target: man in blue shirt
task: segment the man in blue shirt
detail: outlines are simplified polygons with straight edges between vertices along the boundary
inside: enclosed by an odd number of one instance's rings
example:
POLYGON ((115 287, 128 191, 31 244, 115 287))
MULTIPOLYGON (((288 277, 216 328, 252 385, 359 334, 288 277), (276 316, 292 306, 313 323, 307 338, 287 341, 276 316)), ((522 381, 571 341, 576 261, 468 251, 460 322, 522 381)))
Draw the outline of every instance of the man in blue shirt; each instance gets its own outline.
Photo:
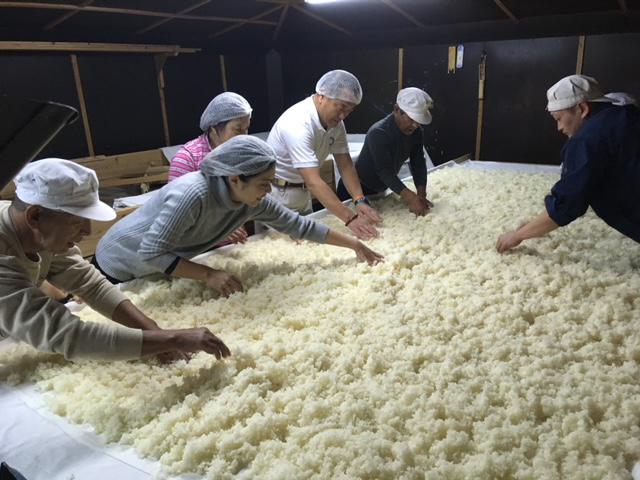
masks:
MULTIPOLYGON (((363 147, 355 166, 364 194, 370 195, 382 192, 389 188, 400 196, 411 212, 418 216, 424 216, 433 205, 426 197, 427 173, 426 161, 423 151, 423 138, 422 125, 430 124, 432 119, 430 111, 433 102, 430 96, 422 90, 414 87, 399 90, 393 112, 371 126, 366 135, 363 147), (406 187, 397 175, 408 157, 410 161, 410 167, 416 189, 416 193, 406 187)), ((336 192, 341 201, 352 198, 341 179, 336 192)), ((355 203, 368 200, 353 198, 355 203)))
POLYGON ((581 75, 572 75, 562 79, 547 91, 548 102, 547 109, 557 123, 558 130, 569 138, 562 151, 563 160, 561 177, 545 200, 546 211, 514 231, 506 233, 499 237, 496 247, 500 254, 515 247, 525 240, 542 236, 559 227, 567 225, 584 214, 590 206, 607 224, 636 241, 640 243, 640 110, 634 105, 617 106, 611 104, 611 99, 603 96, 598 83, 595 79, 581 75))

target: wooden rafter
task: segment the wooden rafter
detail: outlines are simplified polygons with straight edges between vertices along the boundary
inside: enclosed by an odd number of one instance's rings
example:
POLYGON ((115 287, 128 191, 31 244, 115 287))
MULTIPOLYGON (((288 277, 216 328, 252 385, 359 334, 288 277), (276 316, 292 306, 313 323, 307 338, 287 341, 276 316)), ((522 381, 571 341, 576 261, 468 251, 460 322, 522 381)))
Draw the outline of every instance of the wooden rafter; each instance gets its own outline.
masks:
POLYGON ((341 32, 347 35, 352 35, 352 33, 336 24, 325 19, 319 15, 312 12, 305 8, 303 0, 256 0, 257 2, 266 3, 278 4, 284 7, 285 6, 291 7, 295 9, 301 13, 310 17, 323 24, 341 32))
MULTIPOLYGON (((142 34, 147 32, 174 19, 175 17, 167 18, 158 21, 144 28, 137 31, 136 34, 142 34)), ((182 10, 176 13, 180 15, 188 13, 206 4, 210 3, 211 0, 203 0, 182 10)))
POLYGON ((87 111, 83 89, 79 67, 76 54, 71 54, 70 57, 74 74, 74 78, 83 125, 88 151, 90 156, 94 156, 95 154, 91 131, 87 111))
POLYGON ((65 4, 55 4, 51 3, 3 1, 0 4, 0 8, 50 9, 57 10, 65 10, 129 15, 176 19, 233 23, 242 22, 263 25, 275 26, 277 22, 261 20, 249 20, 241 18, 204 15, 198 15, 176 14, 172 13, 155 11, 132 9, 105 7, 101 7, 90 5, 84 6, 65 4))
POLYGON ((274 32, 273 39, 275 41, 280 31, 286 16, 290 5, 285 5, 282 10, 279 18, 278 23, 274 32))
POLYGON ((410 21, 417 26, 424 28, 425 26, 424 24, 398 6, 391 0, 381 0, 383 3, 404 17, 410 21))
POLYGON ((618 0, 618 3, 621 10, 624 14, 628 13, 628 8, 626 2, 626 0, 618 0))
MULTIPOLYGON (((209 35, 209 38, 216 37, 220 36, 231 31, 241 27, 253 21, 267 16, 274 12, 283 8, 283 7, 279 5, 272 8, 262 13, 248 19, 240 21, 234 25, 221 30, 209 35)), ((275 25, 277 23, 271 22, 275 25)))
MULTIPOLYGON (((46 25, 45 24, 44 30, 50 30, 63 22, 69 18, 77 14, 79 10, 71 11, 64 14, 46 25)), ((84 0, 78 5, 81 7, 87 6, 91 4, 95 0, 84 0)))
POLYGON ((176 55, 180 53, 195 53, 201 50, 198 48, 185 48, 175 45, 156 45, 134 44, 91 43, 77 42, 33 42, 11 41, 0 41, 0 51, 55 51, 78 52, 110 52, 133 53, 163 53, 172 55, 176 55))
POLYGON ((586 35, 580 35, 578 41, 578 46, 576 66, 576 74, 580 75, 583 73, 584 61, 585 48, 586 42, 586 35))
POLYGON ((352 34, 351 32, 329 21, 299 5, 292 3, 291 6, 292 7, 301 13, 310 17, 321 23, 322 23, 330 27, 347 35, 351 36, 352 34))
POLYGON ((500 0, 494 0, 494 3, 515 23, 519 23, 519 20, 504 3, 500 0))

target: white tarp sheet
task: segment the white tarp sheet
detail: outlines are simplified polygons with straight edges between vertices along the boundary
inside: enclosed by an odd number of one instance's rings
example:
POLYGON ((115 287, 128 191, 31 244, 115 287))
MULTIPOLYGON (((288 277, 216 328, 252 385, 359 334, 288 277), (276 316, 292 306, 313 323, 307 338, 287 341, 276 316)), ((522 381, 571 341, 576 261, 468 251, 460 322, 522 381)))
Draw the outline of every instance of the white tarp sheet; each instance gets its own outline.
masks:
MULTIPOLYGON (((107 445, 86 426, 76 426, 46 410, 43 394, 37 391, 34 385, 25 385, 15 388, 0 383, 0 461, 4 461, 20 471, 30 480, 74 479, 109 480, 119 479, 134 480, 147 480, 156 477, 160 469, 159 463, 139 458, 132 449, 116 445, 107 445)), ((510 170, 515 171, 560 173, 560 167, 545 165, 532 165, 474 161, 466 161, 460 164, 449 162, 430 170, 450 167, 475 168, 487 170, 510 170)), ((11 347, 12 341, 4 340, 0 342, 0 349, 11 347)), ((634 480, 640 480, 640 467, 634 470, 634 480)), ((312 215, 317 218, 325 216, 327 212, 321 211, 312 215)), ((202 477, 190 475, 182 478, 197 479, 202 477)))

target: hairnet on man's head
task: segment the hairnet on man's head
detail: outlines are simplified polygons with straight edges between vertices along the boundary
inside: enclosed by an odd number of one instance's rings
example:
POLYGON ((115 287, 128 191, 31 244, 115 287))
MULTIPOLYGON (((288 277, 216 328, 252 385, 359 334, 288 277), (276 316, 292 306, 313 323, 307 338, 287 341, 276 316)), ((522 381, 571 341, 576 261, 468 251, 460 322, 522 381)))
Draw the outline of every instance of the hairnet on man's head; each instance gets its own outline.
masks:
POLYGON ((210 152, 205 158, 201 164, 200 169, 205 175, 219 177, 226 176, 245 175, 249 176, 258 174, 266 170, 276 162, 276 154, 272 147, 264 141, 256 137, 248 135, 238 135, 227 141, 210 152))
POLYGON ((352 103, 357 105, 361 102, 363 94, 361 86, 357 78, 352 74, 344 70, 334 70, 326 73, 320 78, 316 85, 316 93, 323 95, 330 98, 352 103))
POLYGON ((209 128, 213 127, 219 123, 246 116, 252 114, 252 109, 248 101, 240 95, 233 92, 225 92, 213 98, 204 111, 200 120, 200 128, 203 132, 207 132, 209 128))

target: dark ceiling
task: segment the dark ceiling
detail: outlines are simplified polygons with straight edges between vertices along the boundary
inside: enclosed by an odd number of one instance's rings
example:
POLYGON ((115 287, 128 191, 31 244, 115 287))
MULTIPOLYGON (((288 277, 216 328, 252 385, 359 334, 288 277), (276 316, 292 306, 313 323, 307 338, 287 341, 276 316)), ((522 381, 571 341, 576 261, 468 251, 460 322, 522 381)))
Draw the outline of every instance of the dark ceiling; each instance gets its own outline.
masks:
POLYGON ((216 52, 249 50, 254 51, 325 48, 335 50, 368 47, 396 47, 420 44, 620 32, 640 30, 640 0, 343 0, 333 3, 314 5, 295 0, 73 0, 66 1, 42 0, 38 2, 16 1, 0 1, 0 41, 57 41, 153 44, 167 44, 202 48, 216 52))

